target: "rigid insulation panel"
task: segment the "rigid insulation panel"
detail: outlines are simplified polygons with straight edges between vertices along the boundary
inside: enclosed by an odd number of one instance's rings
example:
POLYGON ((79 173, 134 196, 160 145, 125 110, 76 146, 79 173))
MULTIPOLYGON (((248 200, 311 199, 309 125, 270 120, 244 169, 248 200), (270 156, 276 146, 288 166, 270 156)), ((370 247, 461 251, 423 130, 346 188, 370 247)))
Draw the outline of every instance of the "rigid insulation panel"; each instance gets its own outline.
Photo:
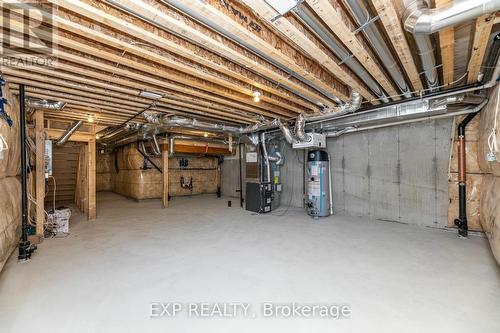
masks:
POLYGON ((9 256, 16 247, 20 238, 21 224, 21 185, 19 179, 16 177, 8 177, 0 179, 0 200, 0 270, 2 269, 9 256))

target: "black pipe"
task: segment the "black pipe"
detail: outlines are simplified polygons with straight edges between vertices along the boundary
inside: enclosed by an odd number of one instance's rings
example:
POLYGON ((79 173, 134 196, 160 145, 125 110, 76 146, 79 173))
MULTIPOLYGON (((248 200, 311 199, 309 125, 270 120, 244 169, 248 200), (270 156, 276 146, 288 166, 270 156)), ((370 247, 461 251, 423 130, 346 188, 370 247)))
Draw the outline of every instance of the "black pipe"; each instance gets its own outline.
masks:
POLYGON ((239 143, 239 148, 238 146, 239 152, 239 191, 240 203, 240 207, 243 208, 243 201, 244 203, 243 197, 243 193, 242 188, 243 184, 242 177, 242 157, 243 159, 242 152, 242 143, 239 143))
POLYGON ((25 88, 23 84, 19 84, 19 89, 20 124, 21 162, 21 186, 22 194, 21 198, 22 220, 22 229, 21 240, 19 246, 19 252, 18 259, 21 261, 26 261, 30 259, 32 253, 36 247, 32 247, 28 239, 28 209, 27 202, 28 204, 27 187, 27 156, 26 135, 25 112, 25 88))
POLYGON ((458 150, 458 168, 459 172, 458 179, 459 205, 459 216, 454 222, 458 228, 458 232, 459 236, 463 237, 467 237, 468 233, 468 225, 466 207, 466 160, 465 147, 466 143, 465 132, 467 124, 480 112, 475 112, 467 115, 464 119, 459 125, 457 130, 458 134, 458 142, 457 146, 458 150))

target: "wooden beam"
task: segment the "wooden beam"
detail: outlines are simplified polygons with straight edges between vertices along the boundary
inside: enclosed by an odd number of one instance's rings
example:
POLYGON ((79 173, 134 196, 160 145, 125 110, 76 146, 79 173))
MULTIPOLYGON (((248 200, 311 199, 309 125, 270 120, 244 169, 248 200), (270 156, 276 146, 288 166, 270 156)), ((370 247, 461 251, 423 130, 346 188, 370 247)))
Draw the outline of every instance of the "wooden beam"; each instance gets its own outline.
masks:
MULTIPOLYGON (((307 61, 304 61, 298 51, 289 47, 264 24, 262 24, 256 18, 252 17, 252 13, 242 6, 237 2, 228 2, 217 0, 208 0, 204 1, 192 0, 183 0, 183 5, 200 15, 206 20, 213 22, 233 35, 243 40, 254 48, 258 50, 286 68, 288 68, 310 82, 314 86, 327 92, 333 95, 338 94, 338 97, 342 98, 346 95, 344 91, 339 93, 332 88, 332 84, 330 84, 321 79, 321 73, 312 70, 306 66, 307 61)), ((332 106, 331 102, 327 101, 323 98, 317 99, 316 96, 307 95, 308 97, 321 102, 327 106, 332 106)), ((214 51, 217 51, 217 45, 214 45, 214 51)))
MULTIPOLYGON (((197 38, 202 38, 203 42, 196 41, 199 45, 212 51, 216 51, 217 57, 223 56, 220 60, 212 61, 213 56, 200 56, 197 50, 199 46, 192 45, 188 47, 183 46, 184 43, 179 43, 165 38, 156 30, 145 30, 145 24, 133 16, 129 18, 133 24, 121 19, 116 15, 112 15, 104 11, 78 1, 68 0, 49 0, 57 5, 80 15, 88 17, 117 31, 124 32, 149 44, 169 51, 210 68, 257 87, 264 92, 272 90, 276 93, 279 89, 257 77, 251 72, 255 72, 268 80, 275 81, 279 84, 289 88, 295 95, 288 98, 296 99, 299 93, 323 100, 322 96, 300 83, 290 79, 287 75, 281 74, 271 67, 260 63, 261 61, 253 60, 236 51, 229 47, 217 38, 212 37, 200 32, 184 22, 164 14, 158 9, 135 0, 132 2, 120 1, 120 7, 131 7, 135 10, 139 10, 138 5, 150 12, 141 11, 141 18, 151 18, 159 28, 164 26, 166 20, 170 25, 168 27, 182 36, 193 38, 193 33, 197 38), (226 65, 227 61, 222 58, 237 59, 245 63, 236 62, 242 66, 242 70, 232 70, 230 65, 226 65)), ((308 108, 311 108, 311 104, 307 102, 308 108)), ((132 45, 128 45, 127 49, 131 49, 132 45)), ((108 8, 112 13, 114 8, 108 8)))
POLYGON ((377 104, 376 99, 372 92, 368 91, 359 81, 337 64, 337 62, 304 33, 285 17, 274 18, 279 14, 263 0, 242 0, 246 5, 254 10, 261 17, 276 28, 282 35, 286 37, 306 54, 310 57, 323 65, 327 70, 341 81, 359 92, 363 97, 373 104, 377 104))
MULTIPOLYGON (((250 115, 251 109, 247 108, 243 105, 230 102, 226 99, 210 96, 215 102, 208 100, 193 97, 187 93, 179 93, 170 91, 157 86, 153 86, 136 80, 125 80, 112 75, 108 75, 88 69, 66 64, 59 62, 57 66, 57 70, 52 70, 47 68, 36 66, 16 66, 14 71, 9 72, 17 74, 22 70, 29 78, 32 73, 41 73, 48 79, 52 78, 61 79, 62 82, 73 81, 87 84, 103 88, 107 90, 111 90, 138 96, 141 90, 155 91, 165 96, 159 100, 163 102, 175 104, 180 101, 193 105, 197 105, 205 107, 206 116, 215 111, 219 111, 221 115, 234 112, 240 115, 250 115)), ((206 97, 201 95, 194 95, 197 97, 206 97)), ((8 73, 9 69, 3 68, 8 73)))
MULTIPOLYGON (((443 85, 450 85, 454 80, 454 53, 455 41, 454 26, 449 28, 439 31, 440 51, 441 57, 443 80, 443 85)), ((448 5, 454 1, 450 0, 435 0, 435 7, 440 8, 448 5)))
MULTIPOLYGON (((152 32, 144 29, 148 26, 132 17, 128 17, 132 24, 97 8, 83 4, 79 1, 69 0, 70 1, 50 0, 59 5, 80 15, 89 17, 118 31, 122 31, 134 37, 165 49, 212 68, 243 81, 248 81, 229 68, 209 59, 214 57, 198 56, 201 52, 197 51, 198 46, 183 47, 182 43, 175 42, 162 37, 173 32, 222 57, 232 61, 249 71, 255 72, 292 90, 307 96, 315 101, 319 100, 327 104, 331 103, 319 94, 301 83, 290 79, 287 75, 265 64, 261 59, 251 58, 229 46, 227 41, 223 42, 219 36, 210 31, 204 32, 197 30, 193 25, 200 29, 196 23, 189 25, 182 20, 170 16, 164 13, 161 6, 154 7, 140 1, 120 1, 120 6, 134 10, 141 15, 141 19, 153 21, 160 28, 168 28, 167 33, 152 32)), ((261 85, 254 77, 252 83, 260 89, 266 90, 265 86, 261 85)), ((328 92, 332 90, 330 86, 324 85, 328 92)))
MULTIPOLYGON (((59 50, 53 50, 54 55, 58 58, 85 66, 94 70, 99 70, 129 78, 134 79, 154 85, 197 96, 201 96, 206 99, 220 101, 225 104, 251 112, 272 118, 276 118, 275 107, 271 107, 263 103, 253 106, 248 106, 248 99, 221 93, 221 94, 228 98, 217 97, 211 92, 199 92, 196 87, 186 86, 176 83, 170 83, 165 81, 163 76, 161 80, 154 77, 159 74, 158 70, 153 67, 141 64, 135 64, 126 59, 120 57, 112 59, 120 63, 131 68, 142 67, 148 72, 148 75, 111 65, 106 64, 100 61, 92 60, 88 58, 69 53, 59 50)), ((11 44, 18 46, 24 45, 21 39, 11 36, 10 40, 11 44)), ((280 108, 279 114, 288 112, 280 108)), ((107 57, 101 53, 100 56, 104 59, 107 57)), ((109 57, 117 57, 114 55, 110 54, 109 57)), ((75 67, 75 71, 82 70, 75 67)), ((88 69, 83 71, 88 73, 88 69)), ((61 67, 62 63, 57 66, 61 67)), ((290 116, 292 113, 288 113, 290 116)))
MULTIPOLYGON (((247 75, 240 74, 241 72, 246 73, 244 69, 237 71, 232 70, 228 66, 220 64, 208 58, 204 58, 196 53, 192 50, 164 39, 160 36, 143 31, 143 34, 138 34, 139 26, 132 29, 122 21, 117 19, 121 24, 120 26, 125 28, 138 35, 143 36, 145 33, 149 38, 146 42, 154 42, 155 46, 160 47, 164 45, 166 49, 189 59, 208 68, 204 71, 200 71, 198 67, 177 60, 169 56, 166 56, 160 53, 147 50, 144 46, 131 44, 102 32, 65 19, 56 15, 48 14, 59 29, 63 29, 105 45, 119 49, 123 49, 126 53, 133 54, 142 58, 177 70, 183 73, 198 77, 222 86, 224 86, 252 97, 253 88, 258 88, 263 91, 262 100, 274 103, 278 102, 276 96, 311 111, 317 110, 317 106, 300 98, 295 95, 271 82, 266 82, 259 76, 252 74, 250 79, 247 75), (233 84, 234 80, 231 81, 221 76, 221 74, 241 81, 238 85, 233 84)), ((277 82, 285 86, 294 83, 283 76, 283 82, 277 82)), ((110 15, 102 11, 96 11, 102 15, 110 15)), ((298 90, 301 94, 304 89, 298 90)), ((91 8, 84 5, 84 7, 91 8)))
POLYGON ((468 74, 467 79, 467 83, 470 84, 477 82, 481 70, 481 66, 486 52, 486 49, 493 25, 495 21, 493 15, 488 14, 477 18, 475 26, 471 55, 468 65, 467 70, 468 74))
MULTIPOLYGON (((95 141, 95 134, 94 134, 83 132, 76 131, 71 136, 68 141, 81 142, 87 143, 91 140, 94 139, 95 141)), ((65 133, 65 130, 53 129, 44 129, 47 134, 49 139, 54 140, 58 140, 61 136, 61 135, 65 133)))
POLYGON ((402 26, 400 18, 392 0, 371 0, 374 7, 399 58, 403 68, 404 68, 409 78, 414 90, 420 91, 424 89, 421 79, 413 58, 411 50, 405 36, 405 32, 402 26))
POLYGON ((36 235, 40 237, 44 237, 45 211, 44 201, 45 199, 45 143, 44 120, 44 110, 35 110, 35 125, 36 165, 35 173, 36 177, 36 235))
MULTIPOLYGON (((368 45, 364 45, 361 38, 352 32, 354 30, 352 26, 348 26, 349 22, 338 9, 334 8, 329 0, 306 0, 307 3, 323 21, 343 44, 347 46, 347 47, 358 60, 360 64, 364 67, 390 96, 396 96, 400 93, 396 91, 391 83, 391 81, 376 61, 367 51, 368 45)), ((400 99, 399 97, 394 99, 400 99)))
POLYGON ((169 203, 168 199, 169 187, 169 153, 167 149, 164 149, 162 152, 163 162, 162 166, 163 184, 163 194, 162 196, 163 208, 168 208, 169 203))
POLYGON ((88 220, 92 220, 96 219, 97 215, 96 208, 96 150, 95 127, 90 139, 87 144, 88 154, 88 165, 87 169, 88 175, 87 174, 88 182, 88 209, 87 214, 88 220))
MULTIPOLYGON (((127 77, 132 77, 134 73, 141 76, 136 71, 148 74, 150 80, 155 76, 169 79, 176 82, 175 86, 179 90, 179 84, 203 90, 210 94, 215 94, 249 105, 253 104, 256 108, 262 109, 259 114, 271 114, 273 118, 277 115, 286 116, 291 116, 303 110, 300 109, 286 108, 282 106, 273 105, 269 103, 255 103, 251 96, 246 96, 240 93, 219 87, 207 81, 197 79, 187 76, 181 76, 166 69, 140 62, 134 60, 125 55, 119 55, 109 51, 82 43, 70 38, 58 36, 57 40, 58 44, 76 51, 85 53, 93 57, 98 57, 101 61, 91 61, 93 64, 97 63, 96 68, 107 68, 107 71, 113 74, 123 73, 122 76, 127 77), (102 60, 108 61, 128 67, 128 69, 124 69, 120 68, 116 65, 108 65, 101 62, 102 60)), ((56 49, 51 53, 57 57, 69 61, 81 64, 89 63, 90 59, 56 49)), ((37 37, 43 40, 52 41, 52 35, 48 32, 42 31, 37 33, 37 37)), ((14 45, 23 45, 23 41, 13 36, 10 36, 10 42, 14 45)), ((21 23, 14 21, 10 23, 12 29, 17 29, 21 31, 23 27, 21 23)))

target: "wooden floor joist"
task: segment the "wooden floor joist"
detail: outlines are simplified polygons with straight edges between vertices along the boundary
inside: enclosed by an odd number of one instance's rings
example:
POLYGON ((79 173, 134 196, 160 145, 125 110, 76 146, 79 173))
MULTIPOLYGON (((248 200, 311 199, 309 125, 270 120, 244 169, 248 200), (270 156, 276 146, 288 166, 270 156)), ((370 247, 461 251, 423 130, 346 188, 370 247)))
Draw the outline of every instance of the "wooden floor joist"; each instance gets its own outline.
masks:
POLYGON ((362 83, 349 73, 342 67, 338 65, 336 61, 300 30, 285 17, 279 17, 275 19, 277 12, 267 3, 263 0, 241 0, 249 7, 253 9, 256 13, 279 31, 305 53, 310 57, 320 63, 332 74, 341 81, 359 92, 362 96, 373 104, 377 104, 375 95, 366 89, 362 83))
POLYGON ((493 25, 495 21, 493 15, 483 15, 476 20, 472 45, 471 57, 470 58, 467 69, 468 74, 467 77, 467 83, 471 84, 479 81, 479 75, 481 71, 481 67, 486 51, 486 49, 493 25))
POLYGON ((329 0, 306 0, 306 2, 331 30, 335 35, 350 51, 359 62, 373 77, 390 96, 396 96, 400 94, 396 91, 387 75, 383 71, 381 67, 367 51, 369 49, 368 45, 364 44, 362 39, 353 32, 355 29, 340 11, 335 9, 329 0))
MULTIPOLYGON (((158 73, 156 69, 144 65, 138 64, 147 71, 151 75, 146 75, 132 70, 134 63, 124 62, 130 66, 129 69, 114 66, 85 57, 59 50, 52 51, 59 59, 71 62, 89 68, 87 69, 79 68, 75 66, 69 71, 80 72, 92 76, 96 76, 100 74, 94 74, 96 70, 100 70, 102 76, 102 71, 112 74, 103 75, 114 81, 113 74, 132 79, 152 85, 165 88, 215 101, 225 104, 257 114, 272 117, 276 116, 266 110, 264 104, 257 107, 251 107, 243 104, 247 100, 240 98, 243 103, 239 103, 230 100, 239 99, 232 96, 224 96, 232 99, 219 97, 208 92, 202 92, 191 87, 168 82, 164 79, 154 78, 158 73)), ((11 37, 10 42, 14 45, 22 45, 22 41, 17 38, 11 37)), ((115 56, 121 63, 124 59, 115 56)), ((65 64, 58 64, 59 67, 65 64)))
POLYGON ((401 20, 392 0, 371 0, 372 3, 386 31, 393 46, 396 51, 401 63, 409 78, 414 90, 420 91, 424 89, 419 73, 414 61, 411 50, 405 36, 405 32, 402 26, 401 20))
MULTIPOLYGON (((104 47, 96 47, 68 38, 59 35, 57 39, 59 45, 66 47, 78 52, 87 54, 93 57, 97 57, 103 62, 99 65, 105 65, 104 61, 122 65, 127 67, 129 73, 133 70, 156 76, 167 77, 179 84, 194 87, 201 90, 238 101, 238 102, 248 104, 250 100, 255 104, 250 96, 246 96, 233 90, 226 89, 210 82, 201 80, 178 73, 170 72, 161 67, 153 66, 153 64, 140 62, 133 59, 124 54, 119 55, 106 50, 105 52, 104 47)), ((287 111, 286 106, 279 106, 264 102, 258 104, 258 108, 263 108, 282 116, 291 116, 295 113, 300 113, 303 109, 298 109, 287 111)), ((83 57, 60 50, 55 50, 52 52, 60 58, 75 62, 83 57)), ((53 38, 49 32, 41 32, 37 35, 40 39, 49 41, 53 38)), ((17 22, 11 22, 11 27, 22 31, 23 27, 21 23, 17 22)), ((115 73, 120 69, 115 66, 108 65, 110 73, 115 73)), ((19 43, 23 43, 17 38, 11 37, 10 39, 19 43)), ((288 106, 288 110, 293 108, 288 106)), ((266 112, 262 110, 261 114, 266 112)))
MULTIPOLYGON (((237 72, 224 65, 202 57, 192 50, 181 45, 174 43, 144 29, 137 23, 133 26, 129 23, 94 7, 88 5, 79 1, 68 1, 50 0, 58 5, 81 15, 87 16, 98 22, 127 33, 144 42, 174 53, 247 83, 253 84, 256 88, 261 89, 264 93, 268 91, 276 94, 278 90, 271 85, 261 83, 259 79, 254 76, 250 79, 241 73, 242 71, 237 72)), ((163 14, 159 11, 153 12, 154 8, 140 1, 121 1, 119 5, 129 7, 137 10, 141 10, 140 14, 146 18, 153 18, 156 23, 161 25, 165 24, 186 36, 195 37, 202 39, 201 43, 206 47, 210 46, 210 50, 221 53, 244 66, 245 70, 252 70, 269 79, 289 88, 291 92, 296 91, 315 100, 327 101, 321 95, 302 85, 291 80, 286 76, 279 74, 271 68, 262 65, 237 53, 219 41, 202 34, 178 20, 163 14)), ((288 94, 291 101, 300 104, 305 108, 316 109, 314 105, 292 95, 288 94)), ((143 47, 128 45, 127 49, 131 49, 146 51, 143 47)), ((71 29, 66 23, 64 28, 71 29)), ((78 33, 85 34, 85 30, 78 33)), ((283 96, 284 92, 278 94, 283 96)), ((164 57, 164 61, 169 60, 164 57)))
POLYGON ((158 86, 153 86, 137 80, 128 79, 122 79, 116 76, 109 75, 94 71, 90 68, 86 69, 59 62, 56 69, 51 69, 38 66, 19 66, 14 68, 15 74, 22 70, 29 75, 32 73, 40 73, 46 76, 49 81, 52 78, 60 78, 69 81, 74 81, 79 83, 83 83, 119 92, 124 92, 133 96, 138 96, 141 90, 155 91, 166 96, 159 100, 166 103, 176 103, 173 101, 181 101, 195 105, 203 106, 207 108, 207 115, 213 111, 230 112, 235 112, 241 115, 249 115, 253 109, 247 108, 243 105, 239 105, 231 102, 225 99, 208 96, 217 103, 195 98, 199 96, 206 96, 194 90, 190 92, 192 96, 184 93, 167 90, 158 86))
MULTIPOLYGON (((454 54, 455 38, 454 27, 450 27, 439 31, 439 36, 440 50, 442 66, 443 84, 447 85, 451 84, 454 80, 454 54)), ((454 1, 451 0, 435 0, 435 7, 438 8, 448 5, 454 1)))
MULTIPOLYGON (((266 55, 282 66, 286 68, 307 80, 314 86, 342 99, 347 97, 346 93, 337 91, 329 84, 313 73, 302 64, 296 61, 301 57, 297 53, 293 54, 283 52, 279 47, 283 48, 283 42, 276 42, 276 46, 265 40, 257 34, 267 27, 258 23, 254 22, 253 18, 249 18, 248 13, 242 13, 242 9, 237 2, 229 4, 216 0, 199 1, 197 0, 184 0, 183 3, 206 20, 224 29, 245 42, 253 48, 266 55), (243 14, 244 19, 241 18, 243 14)), ((328 106, 332 105, 330 101, 321 98, 317 100, 328 106)), ((306 95, 311 98, 317 98, 317 96, 306 95)))

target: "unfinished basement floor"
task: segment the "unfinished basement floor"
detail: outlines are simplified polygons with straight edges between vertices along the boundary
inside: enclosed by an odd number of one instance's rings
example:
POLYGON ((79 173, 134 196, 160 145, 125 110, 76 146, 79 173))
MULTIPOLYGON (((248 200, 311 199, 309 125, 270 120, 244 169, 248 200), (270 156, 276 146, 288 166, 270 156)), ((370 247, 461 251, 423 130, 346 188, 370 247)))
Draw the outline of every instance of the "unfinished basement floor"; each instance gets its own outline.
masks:
POLYGON ((257 216, 240 209, 233 198, 233 208, 227 207, 227 200, 208 196, 174 199, 169 209, 162 209, 159 200, 136 202, 111 193, 101 193, 98 198, 98 220, 85 222, 80 214, 72 219, 71 234, 65 238, 46 240, 29 263, 19 264, 13 254, 0 277, 0 332, 293 332, 370 332, 375 328, 380 332, 500 332, 500 271, 493 259, 486 238, 473 236, 466 240, 457 238, 454 232, 363 219, 335 216, 317 221, 311 219, 301 210, 290 210, 280 217, 278 211, 271 215, 257 216), (173 318, 150 318, 151 302, 240 302, 251 303, 250 310, 256 315, 245 318, 188 318, 184 312, 173 318), (314 304, 347 304, 353 312, 347 320, 262 318, 261 307, 263 302, 314 304))

